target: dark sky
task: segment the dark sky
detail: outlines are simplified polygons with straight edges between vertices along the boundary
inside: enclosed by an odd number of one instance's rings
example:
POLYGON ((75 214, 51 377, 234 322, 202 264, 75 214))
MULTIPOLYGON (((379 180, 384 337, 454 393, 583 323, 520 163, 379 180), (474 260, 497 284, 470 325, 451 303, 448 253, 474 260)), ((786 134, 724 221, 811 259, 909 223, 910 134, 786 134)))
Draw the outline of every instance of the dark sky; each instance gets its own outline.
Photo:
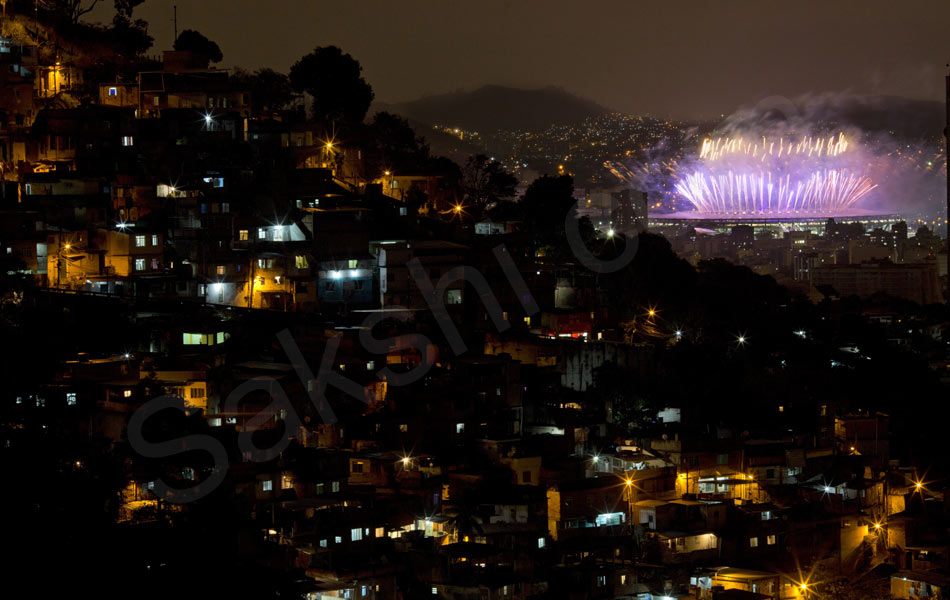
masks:
MULTIPOLYGON (((945 65, 950 59, 950 3, 946 0, 781 0, 604 1, 512 0, 333 0, 147 0, 136 15, 149 20, 155 53, 172 46, 172 6, 177 4, 179 29, 195 28, 220 44, 225 57, 221 66, 268 67, 286 71, 295 60, 318 45, 336 44, 360 61, 378 100, 392 102, 492 83, 529 87, 555 85, 620 111, 692 117, 717 115, 772 95, 795 96, 813 91, 897 94, 914 98, 943 99, 945 65)), ((104 0, 93 16, 99 20, 112 20, 112 0, 104 0)))

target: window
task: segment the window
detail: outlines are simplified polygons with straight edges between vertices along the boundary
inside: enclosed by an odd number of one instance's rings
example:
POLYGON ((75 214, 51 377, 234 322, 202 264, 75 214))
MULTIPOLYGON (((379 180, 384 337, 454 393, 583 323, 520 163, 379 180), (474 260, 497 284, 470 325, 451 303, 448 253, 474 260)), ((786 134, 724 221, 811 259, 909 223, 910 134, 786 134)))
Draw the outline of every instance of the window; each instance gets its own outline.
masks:
POLYGON ((771 512, 769 511, 763 511, 761 514, 761 518, 763 521, 772 519, 771 518, 771 512))
POLYGON ((352 463, 352 467, 351 471, 354 473, 363 473, 363 462, 359 461, 355 461, 352 463))
POLYGON ((331 491, 334 492, 339 492, 340 490, 340 482, 338 481, 333 481, 331 484, 331 491))
POLYGON ((381 538, 385 537, 385 528, 383 527, 377 527, 375 530, 375 537, 380 538, 381 538))
POLYGON ((308 268, 308 262, 306 256, 301 255, 297 255, 295 258, 295 264, 296 268, 300 269, 304 269, 308 268))
POLYGON ((351 541, 361 541, 362 539, 363 533, 361 528, 352 528, 351 531, 351 541))
POLYGON ((532 479, 531 476, 531 472, 529 471, 523 471, 522 474, 522 483, 530 483, 532 479))
POLYGON ((399 425, 399 431, 403 433, 407 432, 408 430, 408 425, 404 423, 399 425))
POLYGON ((606 575, 598 575, 597 578, 597 587, 602 587, 606 586, 606 575))
POLYGON ((273 233, 273 241, 284 241, 284 230, 283 226, 275 226, 273 233))
POLYGON ((358 260, 354 259, 349 259, 348 262, 348 269, 356 269, 358 265, 358 260))
POLYGON ((453 290, 447 290, 446 295, 446 304, 462 304, 462 290, 457 289, 453 290))
POLYGON ((262 482, 262 490, 265 491, 272 491, 273 486, 273 482, 270 480, 266 480, 262 482))
POLYGON ((327 548, 328 545, 327 540, 328 539, 321 539, 319 543, 319 546, 322 548, 327 548))
POLYGON ((334 540, 336 544, 341 544, 342 542, 342 537, 340 536, 335 536, 334 540))
POLYGON ((146 267, 146 263, 144 258, 137 258, 139 259, 135 259, 135 270, 138 271, 144 271, 146 267))
POLYGON ((132 136, 122 136, 121 142, 122 146, 128 147, 134 145, 134 137, 132 136))
POLYGON ((132 395, 132 391, 131 389, 127 389, 123 391, 123 397, 128 398, 130 398, 132 395))
POLYGON ((144 247, 146 244, 146 236, 144 235, 136 235, 135 238, 135 247, 144 247))
POLYGON ((437 595, 438 591, 437 592, 437 587, 433 586, 431 588, 431 594, 433 595, 437 595))
POLYGON ((152 258, 151 261, 151 270, 158 270, 159 268, 159 259, 157 258, 152 258))
POLYGON ((215 335, 215 343, 218 344, 224 343, 229 337, 229 334, 225 332, 217 332, 215 335))
POLYGON ((66 394, 66 401, 68 406, 73 406, 77 404, 77 394, 74 392, 70 392, 66 394))
POLYGON ((463 433, 465 429, 465 424, 463 423, 457 423, 456 426, 456 433, 459 434, 463 433))
POLYGON ((159 236, 156 234, 152 234, 151 238, 151 242, 152 246, 158 246, 159 244, 159 236))
POLYGON ((205 397, 205 389, 197 387, 192 387, 194 388, 190 388, 190 397, 193 399, 199 399, 205 397))
POLYGON ((216 274, 219 275, 225 275, 227 271, 226 266, 227 265, 217 265, 216 270, 216 274))
POLYGON ((243 230, 239 230, 239 241, 248 241, 249 237, 249 231, 246 229, 241 229, 243 230))
POLYGON ((207 335, 200 333, 183 333, 183 345, 201 345, 207 343, 207 335))
POLYGON ((266 229, 264 228, 258 228, 258 239, 266 239, 266 229))
POLYGON ((758 547, 758 537, 750 537, 749 539, 749 543, 750 547, 754 548, 758 547))
POLYGON ((623 573, 620 577, 620 583, 621 585, 625 585, 627 576, 624 574, 623 573))
POLYGON ((117 95, 117 88, 115 87, 109 87, 108 90, 108 95, 111 97, 116 97, 117 95))
POLYGON ((775 545, 776 543, 776 537, 773 533, 773 535, 768 535, 767 538, 767 545, 775 545))
POLYGON ((717 457, 717 465, 727 465, 729 461, 729 457, 728 454, 722 453, 724 454, 718 454, 717 457))
POLYGON ((545 538, 543 537, 539 537, 537 541, 538 547, 540 549, 545 547, 545 538))

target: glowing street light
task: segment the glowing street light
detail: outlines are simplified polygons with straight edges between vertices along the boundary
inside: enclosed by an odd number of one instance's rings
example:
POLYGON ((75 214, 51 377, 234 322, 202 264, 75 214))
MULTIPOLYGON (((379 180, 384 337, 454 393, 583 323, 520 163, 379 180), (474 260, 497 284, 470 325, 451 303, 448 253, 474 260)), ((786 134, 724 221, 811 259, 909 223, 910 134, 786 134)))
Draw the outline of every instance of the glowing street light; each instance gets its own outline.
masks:
POLYGON ((675 332, 675 336, 678 338, 682 338, 683 334, 684 333, 680 330, 676 330, 675 332))
POLYGON ((606 234, 608 238, 613 238, 615 234, 615 232, 613 228, 611 228, 607 230, 606 234))
POLYGON ((737 336, 736 340, 739 345, 743 345, 746 343, 747 339, 744 335, 741 334, 737 336))

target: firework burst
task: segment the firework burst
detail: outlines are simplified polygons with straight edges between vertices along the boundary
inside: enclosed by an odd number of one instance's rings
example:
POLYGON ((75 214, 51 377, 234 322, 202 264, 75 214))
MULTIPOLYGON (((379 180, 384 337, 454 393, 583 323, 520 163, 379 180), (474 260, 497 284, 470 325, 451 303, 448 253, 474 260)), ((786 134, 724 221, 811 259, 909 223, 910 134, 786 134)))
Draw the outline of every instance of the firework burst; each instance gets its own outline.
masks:
POLYGON ((690 202, 699 212, 711 215, 809 215, 826 214, 832 217, 849 209, 876 187, 869 177, 848 165, 847 156, 850 144, 843 133, 826 137, 805 136, 794 139, 760 137, 749 139, 740 137, 708 138, 703 140, 699 153, 697 167, 677 172, 674 191, 690 202))

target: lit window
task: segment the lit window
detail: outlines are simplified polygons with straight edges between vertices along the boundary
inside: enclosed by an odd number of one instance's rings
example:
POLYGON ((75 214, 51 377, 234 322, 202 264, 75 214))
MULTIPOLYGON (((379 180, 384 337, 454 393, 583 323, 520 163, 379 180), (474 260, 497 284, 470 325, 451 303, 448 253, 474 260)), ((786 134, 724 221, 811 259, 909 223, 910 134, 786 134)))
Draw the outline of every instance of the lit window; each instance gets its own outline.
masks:
POLYGON ((625 585, 627 576, 624 574, 623 573, 620 577, 620 583, 621 585, 625 585))
POLYGON ((322 548, 326 548, 328 547, 328 543, 327 539, 321 539, 319 543, 319 546, 322 548))
POLYGON ((333 481, 331 484, 331 491, 334 492, 339 492, 340 490, 340 482, 338 481, 333 481))
POLYGON ((352 528, 351 531, 351 541, 361 541, 363 533, 361 528, 352 528))
POLYGON ((225 332, 218 332, 216 333, 215 342, 216 344, 220 344, 225 342, 229 337, 229 334, 225 332))
POLYGON ((245 229, 243 229, 239 231, 239 241, 248 241, 249 237, 249 231, 245 229))
POLYGON ((351 269, 356 269, 358 264, 358 260, 354 259, 350 259, 349 261, 348 259, 348 268, 351 269))
POLYGON ((159 268, 159 259, 157 258, 152 258, 151 261, 151 270, 158 270, 159 268))
POLYGON ((459 434, 463 433, 465 429, 465 424, 463 423, 457 423, 456 426, 456 433, 459 434))
POLYGON ((138 247, 142 247, 146 246, 146 236, 144 235, 136 235, 135 238, 135 246, 138 247))
POLYGON ((400 424, 399 427, 399 431, 404 433, 408 431, 408 425, 406 424, 400 424))
POLYGON ((538 549, 546 547, 545 546, 545 538, 541 537, 537 539, 538 549))
POLYGON ((122 141, 121 139, 122 146, 128 147, 134 145, 134 137, 132 136, 122 136, 122 141))
POLYGON ((264 228, 259 228, 258 231, 258 239, 266 239, 266 229, 264 228))
POLYGON ((606 575, 598 575, 597 578, 597 585, 598 587, 602 587, 606 586, 606 575))
POLYGON ((116 97, 117 95, 117 88, 115 87, 109 87, 108 90, 108 95, 111 97, 116 97))
POLYGON ((375 530, 375 537, 380 538, 381 538, 385 537, 385 528, 383 527, 377 527, 375 530))
POLYGON ((135 259, 135 270, 138 271, 144 271, 146 267, 146 262, 144 258, 139 258, 135 259))
POLYGON ((183 345, 202 345, 208 343, 207 335, 200 333, 183 333, 183 345))
POLYGON ((750 537, 749 541, 749 545, 753 548, 758 547, 758 537, 750 537))
POLYGON ((224 265, 219 265, 216 267, 216 271, 217 275, 225 275, 226 273, 226 266, 224 265))
POLYGON ((272 491, 272 486, 273 488, 272 481, 270 480, 266 480, 262 482, 262 490, 265 491, 272 491))
POLYGON ((74 392, 70 392, 66 394, 66 401, 68 406, 73 406, 77 404, 77 394, 74 392))
POLYGON ((151 242, 152 246, 158 246, 159 244, 159 237, 157 234, 153 234, 151 238, 151 242))
POLYGON ((132 395, 132 391, 133 390, 127 389, 123 391, 123 397, 128 398, 130 398, 132 395))
POLYGON ((300 255, 295 256, 295 264, 296 268, 300 269, 304 269, 308 268, 308 262, 306 256, 300 255))
POLYGON ((363 471, 363 462, 359 461, 354 461, 352 464, 352 469, 351 469, 353 473, 362 473, 363 471))
POLYGON ((284 235, 283 226, 275 226, 273 233, 273 241, 283 241, 284 235))
POLYGON ((431 594, 433 595, 437 595, 438 591, 437 592, 437 587, 433 586, 432 588, 431 586, 431 594))
POLYGON ((776 536, 774 535, 768 535, 767 538, 767 545, 775 545, 776 543, 776 536))
POLYGON ((336 544, 341 544, 342 542, 342 537, 340 536, 335 536, 334 540, 336 544))

